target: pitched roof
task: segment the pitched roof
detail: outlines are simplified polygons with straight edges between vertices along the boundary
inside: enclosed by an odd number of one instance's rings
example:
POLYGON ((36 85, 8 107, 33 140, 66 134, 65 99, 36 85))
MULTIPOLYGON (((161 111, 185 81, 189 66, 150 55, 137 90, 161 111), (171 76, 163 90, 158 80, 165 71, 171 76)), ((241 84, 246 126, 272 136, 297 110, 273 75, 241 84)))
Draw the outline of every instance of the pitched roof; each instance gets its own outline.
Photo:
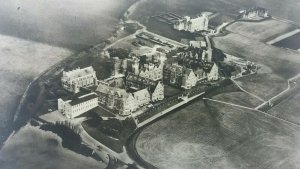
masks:
POLYGON ((150 94, 148 90, 147 89, 146 87, 145 89, 139 90, 133 93, 134 97, 139 96, 145 97, 143 96, 148 95, 150 94))
POLYGON ((96 91, 96 92, 105 93, 107 94, 111 89, 112 88, 108 86, 108 85, 100 83, 97 88, 96 91))
POLYGON ((69 103, 69 104, 73 106, 74 105, 75 105, 88 101, 92 99, 98 98, 98 95, 94 93, 90 93, 90 94, 85 95, 75 98, 72 99, 69 103))
POLYGON ((63 75, 65 77, 71 78, 75 78, 84 76, 95 73, 95 72, 92 66, 88 66, 90 67, 82 68, 83 69, 78 68, 70 71, 64 72, 63 75))

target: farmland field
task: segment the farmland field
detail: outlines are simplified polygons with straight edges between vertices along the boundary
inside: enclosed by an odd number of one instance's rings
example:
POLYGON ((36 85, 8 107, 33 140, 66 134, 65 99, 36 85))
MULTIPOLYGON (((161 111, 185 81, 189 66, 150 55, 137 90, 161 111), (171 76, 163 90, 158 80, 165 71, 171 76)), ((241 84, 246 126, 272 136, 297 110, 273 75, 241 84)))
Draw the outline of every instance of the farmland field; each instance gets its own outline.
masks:
POLYGON ((267 117, 255 111, 251 111, 209 101, 205 103, 202 99, 184 108, 171 114, 147 127, 142 131, 137 139, 136 146, 138 153, 143 159, 159 168, 170 169, 177 169, 183 168, 188 169, 201 168, 205 169, 214 168, 226 169, 245 168, 269 168, 276 169, 287 168, 296 169, 300 164, 298 160, 300 153, 299 149, 300 145, 298 141, 300 137, 300 132, 295 128, 287 125, 282 122, 267 117))
POLYGON ((257 75, 253 75, 249 77, 245 77, 238 80, 243 88, 249 92, 253 93, 265 99, 268 99, 284 90, 287 86, 287 80, 292 77, 296 75, 300 72, 300 54, 294 51, 282 49, 256 41, 249 39, 237 34, 232 33, 225 36, 213 38, 215 46, 225 52, 263 65, 263 67, 267 67, 267 71, 263 70, 259 70, 257 75))
POLYGON ((287 48, 291 49, 296 50, 300 49, 299 41, 300 39, 300 33, 298 33, 294 35, 284 39, 280 41, 273 44, 274 46, 287 48))
POLYGON ((268 19, 268 20, 257 22, 249 22, 239 21, 232 24, 226 28, 228 30, 234 33, 239 34, 252 39, 255 40, 263 41, 267 41, 272 39, 280 35, 284 34, 293 30, 296 29, 296 26, 287 23, 272 19, 268 19))
POLYGON ((286 80, 274 74, 258 74, 250 76, 249 76, 236 80, 242 88, 249 92, 258 96, 265 100, 267 100, 278 94, 284 90, 288 87, 287 82, 286 80))
POLYGON ((243 106, 250 107, 254 108, 263 103, 263 102, 252 96, 246 93, 242 92, 231 92, 227 93, 222 93, 212 97, 212 99, 221 101, 235 104, 243 106))
POLYGON ((298 91, 295 95, 288 98, 279 104, 274 107, 270 110, 267 112, 278 117, 288 120, 297 124, 300 124, 300 107, 299 103, 300 99, 300 91, 298 91))
POLYGON ((46 132, 40 129, 33 127, 27 125, 14 135, 11 139, 3 148, 0 153, 0 163, 1 169, 34 169, 32 168, 41 169, 59 168, 68 169, 80 169, 84 168, 89 169, 94 169, 96 168, 103 169, 106 167, 104 163, 99 162, 91 158, 86 157, 82 155, 77 154, 67 149, 62 147, 62 139, 55 134, 51 132, 46 132))
POLYGON ((262 104, 262 101, 249 94, 242 91, 241 90, 236 84, 232 83, 232 84, 225 86, 219 88, 209 92, 203 97, 209 98, 220 101, 234 104, 252 108, 262 104))

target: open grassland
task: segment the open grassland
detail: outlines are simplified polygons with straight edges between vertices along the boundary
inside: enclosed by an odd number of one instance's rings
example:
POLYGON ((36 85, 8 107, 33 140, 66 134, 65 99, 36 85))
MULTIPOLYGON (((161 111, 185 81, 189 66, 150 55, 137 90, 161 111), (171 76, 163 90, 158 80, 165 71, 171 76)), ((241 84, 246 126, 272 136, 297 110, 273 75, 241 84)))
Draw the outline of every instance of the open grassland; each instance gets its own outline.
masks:
POLYGON ((257 106, 263 103, 261 100, 248 93, 242 91, 236 84, 232 83, 232 84, 226 86, 220 87, 208 93, 205 97, 220 101, 234 104, 252 108, 257 106))
POLYGON ((252 96, 244 92, 231 92, 229 93, 222 93, 212 97, 212 99, 221 101, 235 104, 243 106, 250 107, 254 108, 263 103, 263 102, 252 96))
POLYGON ((287 120, 293 122, 297 124, 300 124, 300 103, 299 105, 300 97, 300 91, 298 91, 295 95, 288 98, 268 111, 268 113, 276 116, 287 120))
POLYGON ((295 169, 300 166, 298 159, 300 157, 299 144, 300 133, 298 128, 291 127, 277 120, 271 119, 255 111, 251 111, 209 101, 205 103, 203 100, 198 100, 190 105, 175 112, 145 128, 140 134, 136 143, 136 147, 139 154, 142 158, 159 168, 169 169, 196 169, 200 168, 205 169, 213 169, 217 168, 221 169, 250 168, 266 168, 279 169, 284 168, 295 169))
POLYGON ((215 46, 225 52, 257 63, 262 64, 262 69, 259 70, 257 75, 253 75, 242 78, 237 80, 244 89, 265 99, 268 99, 284 90, 287 86, 287 80, 292 77, 296 75, 300 72, 300 55, 298 52, 279 48, 256 41, 237 34, 232 33, 225 36, 213 38, 215 46))
POLYGON ((261 41, 265 42, 269 40, 273 39, 280 35, 284 34, 293 30, 297 28, 297 27, 288 23, 272 19, 262 21, 258 22, 252 22, 238 21, 232 24, 226 28, 228 30, 234 33, 242 35, 252 39, 261 41))
POLYGON ((12 123, 12 119, 13 117, 21 97, 25 91, 30 82, 37 76, 48 68, 73 53, 67 49, 55 47, 35 42, 22 40, 20 39, 2 35, 0 35, 0 86, 1 90, 0 103, 0 133, 2 133, 2 130, 8 125, 12 123))
POLYGON ((285 79, 278 76, 274 74, 270 73, 271 74, 257 74, 241 78, 237 80, 237 82, 242 88, 251 93, 265 100, 267 100, 278 94, 284 90, 288 87, 287 81, 285 79))
POLYGON ((62 142, 61 138, 51 132, 46 132, 40 129, 33 127, 27 125, 14 135, 11 139, 3 148, 0 152, 0 163, 1 169, 50 169, 58 168, 63 169, 80 169, 84 168, 89 169, 96 169, 94 168, 104 169, 106 165, 93 159, 75 153, 67 149, 62 147, 62 142))

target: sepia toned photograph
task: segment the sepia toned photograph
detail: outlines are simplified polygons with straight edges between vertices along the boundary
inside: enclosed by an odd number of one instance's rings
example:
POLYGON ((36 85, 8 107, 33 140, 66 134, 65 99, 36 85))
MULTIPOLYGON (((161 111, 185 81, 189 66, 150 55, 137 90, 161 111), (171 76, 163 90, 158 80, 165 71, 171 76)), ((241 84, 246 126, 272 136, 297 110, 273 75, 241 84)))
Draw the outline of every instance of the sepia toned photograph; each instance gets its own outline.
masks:
POLYGON ((2 0, 0 10, 0 169, 300 169, 300 0, 2 0))

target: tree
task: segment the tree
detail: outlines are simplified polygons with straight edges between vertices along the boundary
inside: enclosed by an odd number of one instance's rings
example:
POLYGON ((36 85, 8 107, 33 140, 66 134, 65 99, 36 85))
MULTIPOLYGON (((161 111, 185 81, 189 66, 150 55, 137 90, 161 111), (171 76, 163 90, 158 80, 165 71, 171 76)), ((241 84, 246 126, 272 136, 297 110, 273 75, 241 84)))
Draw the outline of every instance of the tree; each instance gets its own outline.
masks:
POLYGON ((123 59, 128 58, 128 57, 131 52, 130 48, 129 50, 121 48, 111 48, 109 49, 108 50, 108 51, 110 55, 110 57, 120 57, 118 58, 123 59))
POLYGON ((213 48, 212 55, 212 61, 216 62, 225 61, 223 60, 227 57, 226 56, 223 52, 222 50, 215 48, 213 48))

